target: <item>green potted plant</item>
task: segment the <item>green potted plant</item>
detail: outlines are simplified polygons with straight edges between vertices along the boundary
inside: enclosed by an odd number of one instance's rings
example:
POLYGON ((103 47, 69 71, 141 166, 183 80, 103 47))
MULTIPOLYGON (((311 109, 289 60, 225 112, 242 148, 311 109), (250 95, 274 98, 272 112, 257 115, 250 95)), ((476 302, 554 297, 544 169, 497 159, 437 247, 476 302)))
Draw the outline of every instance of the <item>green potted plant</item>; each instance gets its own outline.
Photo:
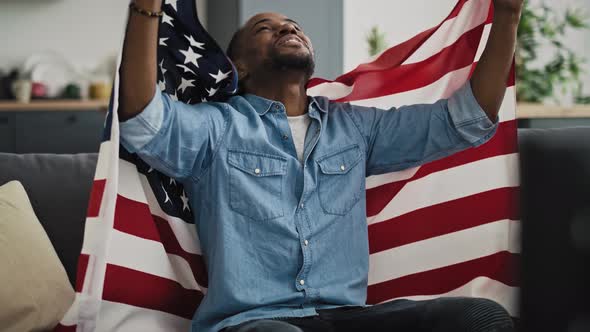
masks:
POLYGON ((388 46, 386 40, 385 33, 381 32, 378 26, 374 26, 367 35, 366 41, 368 45, 369 56, 374 57, 378 55, 384 51, 388 46))
POLYGON ((523 12, 518 31, 518 46, 516 54, 517 76, 517 98, 519 102, 540 103, 551 98, 555 99, 555 93, 560 90, 564 94, 568 92, 575 97, 574 103, 590 103, 590 98, 582 96, 582 82, 581 77, 584 58, 576 54, 562 42, 566 34, 572 30, 588 29, 589 25, 587 16, 580 11, 570 7, 563 12, 556 10, 545 3, 534 6, 527 1, 523 12), (545 63, 535 63, 542 48, 543 53, 548 51, 552 52, 551 58, 545 63))

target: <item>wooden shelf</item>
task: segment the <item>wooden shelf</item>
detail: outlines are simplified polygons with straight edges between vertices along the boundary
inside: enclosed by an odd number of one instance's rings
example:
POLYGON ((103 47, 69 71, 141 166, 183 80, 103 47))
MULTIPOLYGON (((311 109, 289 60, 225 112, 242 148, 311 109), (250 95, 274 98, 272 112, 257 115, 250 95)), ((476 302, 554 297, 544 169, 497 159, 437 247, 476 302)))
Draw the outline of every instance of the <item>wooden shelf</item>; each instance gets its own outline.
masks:
POLYGON ((34 100, 29 103, 21 103, 13 101, 0 101, 0 112, 27 111, 107 111, 109 100, 34 100))
POLYGON ((570 107, 558 106, 548 106, 540 104, 526 103, 519 103, 517 106, 517 117, 520 119, 549 119, 564 118, 568 119, 577 118, 590 118, 590 105, 574 105, 570 107))

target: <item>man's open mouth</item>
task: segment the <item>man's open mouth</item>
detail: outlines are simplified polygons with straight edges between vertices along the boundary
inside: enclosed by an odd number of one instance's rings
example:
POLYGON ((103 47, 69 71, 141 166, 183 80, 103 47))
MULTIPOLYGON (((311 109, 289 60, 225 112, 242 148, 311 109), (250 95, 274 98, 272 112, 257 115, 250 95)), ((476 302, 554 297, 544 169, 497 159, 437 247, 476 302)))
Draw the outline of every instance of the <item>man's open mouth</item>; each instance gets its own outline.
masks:
POLYGON ((301 39, 296 36, 292 35, 287 35, 287 36, 280 37, 276 43, 277 46, 305 46, 305 45, 301 39))

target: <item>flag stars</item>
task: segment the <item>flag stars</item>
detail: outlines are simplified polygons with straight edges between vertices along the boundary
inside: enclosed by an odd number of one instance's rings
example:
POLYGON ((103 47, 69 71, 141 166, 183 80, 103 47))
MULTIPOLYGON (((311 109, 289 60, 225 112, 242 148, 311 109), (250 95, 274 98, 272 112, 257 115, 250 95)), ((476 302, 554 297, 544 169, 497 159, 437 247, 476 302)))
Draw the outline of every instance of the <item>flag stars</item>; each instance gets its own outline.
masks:
POLYGON ((165 67, 164 69, 164 60, 162 60, 159 65, 160 69, 162 73, 162 75, 166 75, 164 74, 168 71, 167 70, 165 67))
POLYGON ((161 186, 163 191, 165 195, 165 197, 164 204, 168 202, 170 202, 172 205, 172 202, 169 196, 164 187, 163 182, 161 186))
POLYGON ((179 0, 165 0, 165 4, 172 6, 176 12, 178 10, 177 7, 177 1, 179 0))
POLYGON ((169 184, 172 185, 176 186, 177 185, 175 179, 171 178, 170 177, 170 181, 169 184))
POLYGON ((211 97, 215 95, 217 92, 219 90, 212 87, 211 89, 206 89, 207 92, 209 97, 211 97))
POLYGON ((191 87, 195 87, 196 86, 192 83, 196 80, 186 80, 186 79, 181 77, 181 83, 179 87, 178 86, 178 90, 181 90, 184 94, 186 89, 191 87))
POLYGON ((166 43, 166 41, 170 38, 160 38, 159 41, 159 45, 162 46, 169 46, 166 43))
POLYGON ((184 70, 184 73, 188 73, 187 72, 191 73, 196 76, 197 74, 187 66, 179 64, 176 65, 176 66, 184 70))
POLYGON ((173 95, 170 95, 171 99, 174 101, 179 101, 178 94, 177 96, 177 92, 176 89, 173 95))
POLYGON ((186 195, 185 191, 183 189, 182 195, 180 197, 181 201, 182 199, 183 207, 183 212, 185 209, 188 210, 190 213, 190 208, 188 202, 189 200, 187 196, 186 195))
POLYGON ((218 70, 218 72, 216 75, 212 74, 208 74, 212 77, 217 81, 215 83, 217 84, 224 80, 228 78, 231 72, 231 71, 226 72, 228 73, 224 73, 220 70, 218 70))
POLYGON ((206 44, 198 42, 191 36, 185 35, 185 38, 189 41, 190 45, 190 46, 195 47, 199 49, 203 50, 205 49, 204 46, 206 44))
POLYGON ((174 27, 173 20, 174 20, 171 16, 167 15, 164 11, 162 18, 162 22, 165 23, 169 24, 170 26, 174 27))
POLYGON ((165 91, 166 89, 166 83, 164 81, 160 81, 158 82, 158 86, 160 90, 161 91, 165 91))
POLYGON ((184 65, 191 63, 193 64, 198 68, 199 66, 197 60, 201 58, 203 56, 193 51, 193 49, 189 46, 187 50, 180 50, 180 54, 181 52, 185 57, 184 65))

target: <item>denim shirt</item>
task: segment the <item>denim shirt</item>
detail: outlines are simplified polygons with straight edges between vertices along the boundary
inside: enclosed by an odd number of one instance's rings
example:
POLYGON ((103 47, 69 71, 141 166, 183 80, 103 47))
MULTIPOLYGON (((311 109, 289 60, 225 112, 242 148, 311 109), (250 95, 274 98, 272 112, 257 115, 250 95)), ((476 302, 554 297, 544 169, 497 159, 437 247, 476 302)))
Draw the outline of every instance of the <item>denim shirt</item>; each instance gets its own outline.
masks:
POLYGON ((433 104, 415 105, 386 110, 333 102, 324 97, 309 97, 309 114, 312 120, 306 136, 303 163, 299 162, 290 133, 285 107, 280 103, 252 95, 235 96, 223 103, 182 104, 157 91, 152 101, 141 114, 121 124, 121 141, 125 148, 138 154, 154 168, 181 181, 189 195, 208 275, 209 288, 193 319, 192 330, 201 332, 216 331, 248 320, 278 317, 298 317, 316 315, 316 310, 344 306, 365 306, 368 279, 369 255, 365 197, 365 177, 396 171, 419 165, 486 142, 496 131, 497 125, 491 122, 475 100, 469 82, 451 97, 433 104))

